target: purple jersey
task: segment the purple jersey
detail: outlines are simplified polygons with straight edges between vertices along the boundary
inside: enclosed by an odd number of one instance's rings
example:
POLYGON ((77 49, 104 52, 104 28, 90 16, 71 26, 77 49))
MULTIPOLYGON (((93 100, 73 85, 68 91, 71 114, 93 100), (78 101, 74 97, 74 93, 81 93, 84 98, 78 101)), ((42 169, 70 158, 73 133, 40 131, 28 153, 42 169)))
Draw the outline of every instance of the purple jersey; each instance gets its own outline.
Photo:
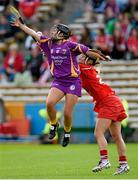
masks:
POLYGON ((46 55, 48 58, 48 60, 51 72, 53 76, 57 79, 62 79, 64 76, 64 79, 69 79, 69 78, 73 79, 78 77, 80 73, 79 67, 77 61, 77 56, 82 53, 84 53, 85 54, 88 50, 89 48, 81 44, 80 44, 65 40, 62 44, 59 45, 53 42, 52 41, 51 39, 45 36, 41 36, 40 47, 46 55))

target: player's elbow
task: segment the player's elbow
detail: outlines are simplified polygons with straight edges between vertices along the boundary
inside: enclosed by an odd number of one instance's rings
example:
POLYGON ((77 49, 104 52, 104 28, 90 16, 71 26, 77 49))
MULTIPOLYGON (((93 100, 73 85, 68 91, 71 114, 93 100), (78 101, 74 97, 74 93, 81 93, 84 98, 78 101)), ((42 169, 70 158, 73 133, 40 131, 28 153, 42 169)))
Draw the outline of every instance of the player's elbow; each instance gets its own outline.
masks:
POLYGON ((34 35, 33 38, 35 41, 40 42, 40 36, 38 35, 34 35))

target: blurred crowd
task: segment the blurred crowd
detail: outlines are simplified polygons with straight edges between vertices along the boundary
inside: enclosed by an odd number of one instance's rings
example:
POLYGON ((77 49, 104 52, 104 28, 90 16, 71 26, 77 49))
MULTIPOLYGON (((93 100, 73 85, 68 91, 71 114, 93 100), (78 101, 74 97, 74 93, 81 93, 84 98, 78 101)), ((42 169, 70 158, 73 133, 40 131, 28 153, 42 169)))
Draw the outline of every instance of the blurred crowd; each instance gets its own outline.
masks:
MULTIPOLYGON (((82 25, 83 27, 79 36, 73 34, 71 38, 72 41, 77 41, 90 47, 91 48, 95 48, 101 50, 105 54, 110 55, 113 59, 120 60, 118 59, 131 60, 138 59, 138 0, 79 0, 85 2, 84 12, 88 21, 82 25), (100 24, 97 29, 93 29, 88 28, 87 22, 100 24)), ((10 17, 9 11, 7 7, 12 2, 9 0, 0 0, 0 82, 13 82, 17 85, 28 85, 31 83, 35 82, 38 84, 44 84, 51 79, 51 75, 49 69, 46 59, 42 54, 32 38, 29 36, 27 36, 17 28, 9 25, 8 20, 10 17)), ((42 0, 13 0, 12 4, 19 9, 22 13, 25 19, 30 20, 31 24, 30 24, 37 32, 37 27, 33 25, 40 21, 36 18, 37 10, 42 0)), ((60 19, 55 19, 54 23, 60 22, 60 19)), ((44 34, 48 33, 45 29, 44 34)))
POLYGON ((91 31, 85 24, 82 30, 81 39, 80 37, 80 42, 85 44, 93 48, 95 48, 99 49, 104 53, 109 55, 114 59, 118 59, 116 60, 123 59, 129 60, 134 59, 138 59, 138 0, 91 0, 90 2, 86 1, 85 13, 87 13, 87 18, 90 22, 102 24, 104 25, 95 30, 97 31, 91 31))

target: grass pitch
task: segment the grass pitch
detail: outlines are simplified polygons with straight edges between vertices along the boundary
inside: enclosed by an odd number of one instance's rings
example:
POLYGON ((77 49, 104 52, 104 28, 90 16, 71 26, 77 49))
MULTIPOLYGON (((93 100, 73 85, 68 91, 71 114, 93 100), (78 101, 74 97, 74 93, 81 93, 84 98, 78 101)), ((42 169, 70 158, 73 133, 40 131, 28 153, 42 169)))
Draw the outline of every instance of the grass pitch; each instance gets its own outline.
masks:
POLYGON ((96 144, 88 144, 78 145, 70 144, 68 147, 64 148, 59 145, 47 145, 25 144, 0 144, 0 179, 134 179, 138 178, 138 154, 137 156, 138 148, 138 144, 127 144, 127 151, 128 161, 131 168, 130 173, 117 176, 112 175, 118 165, 117 159, 118 160, 116 149, 116 147, 113 143, 109 145, 109 156, 111 164, 111 168, 103 171, 96 174, 91 172, 92 167, 98 163, 99 157, 98 152, 98 148, 96 144))

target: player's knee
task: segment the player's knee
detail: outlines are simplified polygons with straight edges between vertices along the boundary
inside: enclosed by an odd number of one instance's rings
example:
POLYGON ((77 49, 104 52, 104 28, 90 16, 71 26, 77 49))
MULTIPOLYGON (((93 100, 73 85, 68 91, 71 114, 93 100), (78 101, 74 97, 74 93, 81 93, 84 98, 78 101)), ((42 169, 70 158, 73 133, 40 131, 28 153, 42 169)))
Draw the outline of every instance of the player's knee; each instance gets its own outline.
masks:
POLYGON ((101 136, 101 131, 97 128, 95 128, 94 135, 97 139, 98 138, 101 136))
POLYGON ((48 100, 47 102, 46 100, 46 105, 47 109, 49 109, 53 108, 54 104, 52 101, 48 100))
POLYGON ((112 133, 111 135, 113 139, 115 142, 120 140, 121 138, 121 136, 120 135, 116 133, 112 133))

